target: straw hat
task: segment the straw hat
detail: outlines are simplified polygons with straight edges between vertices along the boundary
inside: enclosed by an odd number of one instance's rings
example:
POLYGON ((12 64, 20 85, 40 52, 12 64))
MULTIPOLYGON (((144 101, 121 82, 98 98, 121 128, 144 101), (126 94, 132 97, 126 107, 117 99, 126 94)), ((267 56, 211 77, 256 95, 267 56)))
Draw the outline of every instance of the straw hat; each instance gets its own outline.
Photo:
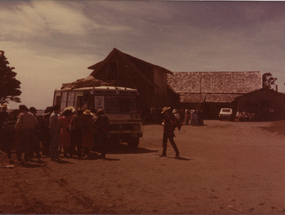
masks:
POLYGON ((0 107, 3 108, 8 108, 7 104, 4 104, 0 107))
POLYGON ((63 110, 66 111, 71 111, 73 114, 75 112, 75 108, 71 106, 67 107, 63 110))
POLYGON ((89 116, 93 116, 92 112, 90 110, 86 110, 82 113, 85 115, 89 116))
POLYGON ((178 111, 177 109, 173 109, 172 113, 174 114, 179 112, 178 111))
POLYGON ((97 117, 99 115, 105 114, 106 111, 103 109, 99 109, 96 113, 97 117))
POLYGON ((77 113, 83 113, 83 109, 81 108, 77 108, 77 113))
POLYGON ((162 110, 161 114, 162 114, 172 108, 170 107, 164 107, 162 110))

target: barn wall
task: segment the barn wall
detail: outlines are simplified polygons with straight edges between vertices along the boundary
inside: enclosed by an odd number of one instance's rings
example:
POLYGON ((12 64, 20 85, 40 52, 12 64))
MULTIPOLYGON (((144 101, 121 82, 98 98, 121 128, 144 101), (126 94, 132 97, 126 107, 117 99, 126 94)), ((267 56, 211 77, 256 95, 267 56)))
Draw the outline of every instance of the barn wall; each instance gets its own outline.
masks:
POLYGON ((263 89, 256 91, 240 97, 236 99, 237 103, 237 110, 243 112, 243 111, 248 112, 253 112, 260 116, 261 120, 276 120, 281 119, 279 120, 285 119, 285 94, 279 93, 275 91, 267 89, 263 89))

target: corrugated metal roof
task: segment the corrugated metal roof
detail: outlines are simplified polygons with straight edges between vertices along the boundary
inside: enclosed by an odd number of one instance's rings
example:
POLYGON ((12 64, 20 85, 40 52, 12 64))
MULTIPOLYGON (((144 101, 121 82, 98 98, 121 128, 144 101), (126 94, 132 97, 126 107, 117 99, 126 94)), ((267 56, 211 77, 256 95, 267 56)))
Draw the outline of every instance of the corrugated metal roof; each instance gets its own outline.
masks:
POLYGON ((168 74, 168 83, 172 89, 176 92, 180 93, 184 92, 193 93, 200 93, 201 91, 205 93, 248 93, 255 90, 262 88, 262 71, 252 72, 173 72, 173 75, 168 74))
POLYGON ((251 71, 249 72, 173 72, 173 75, 168 74, 168 83, 171 88, 176 92, 180 94, 180 101, 183 102, 196 103, 201 101, 200 94, 202 95, 202 102, 232 102, 237 97, 243 94, 251 92, 258 89, 262 88, 262 71, 251 71))
POLYGON ((202 94, 196 93, 181 93, 180 96, 180 102, 195 103, 204 103, 202 102, 209 103, 229 103, 233 101, 234 101, 234 99, 242 95, 243 94, 210 94, 200 93, 202 94))

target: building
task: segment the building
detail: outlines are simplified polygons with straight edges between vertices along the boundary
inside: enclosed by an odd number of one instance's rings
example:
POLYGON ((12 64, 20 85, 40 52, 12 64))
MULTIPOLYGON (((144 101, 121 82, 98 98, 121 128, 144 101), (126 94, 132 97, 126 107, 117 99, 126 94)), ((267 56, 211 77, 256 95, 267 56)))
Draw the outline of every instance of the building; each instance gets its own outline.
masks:
POLYGON ((90 75, 105 82, 110 82, 116 85, 127 87, 136 88, 140 94, 141 99, 141 103, 142 109, 147 110, 153 107, 161 107, 173 104, 179 102, 179 95, 170 88, 167 83, 167 74, 172 75, 172 72, 162 67, 147 62, 122 52, 118 49, 114 48, 103 61, 97 63, 87 68, 93 70, 90 75))
POLYGON ((243 112, 251 113, 255 113, 257 116, 259 120, 281 120, 285 119, 285 95, 284 93, 280 93, 273 90, 272 89, 262 88, 235 98, 236 105, 238 111, 243 112))
POLYGON ((262 88, 262 71, 251 71, 249 72, 173 72, 172 74, 168 74, 168 84, 174 91, 180 95, 180 107, 183 108, 195 109, 202 108, 204 113, 204 117, 209 119, 218 117, 219 112, 222 107, 234 107, 234 102, 236 98, 245 94, 262 88))

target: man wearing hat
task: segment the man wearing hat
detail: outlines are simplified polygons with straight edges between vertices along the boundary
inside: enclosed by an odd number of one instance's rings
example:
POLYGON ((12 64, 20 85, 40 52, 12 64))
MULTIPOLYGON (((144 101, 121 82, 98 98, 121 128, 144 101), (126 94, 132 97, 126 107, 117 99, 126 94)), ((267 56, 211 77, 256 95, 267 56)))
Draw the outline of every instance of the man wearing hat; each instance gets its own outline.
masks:
POLYGON ((105 114, 105 110, 103 109, 99 109, 96 113, 97 118, 94 124, 94 127, 98 134, 97 136, 99 144, 101 147, 101 155, 102 159, 105 159, 106 152, 107 152, 108 145, 108 141, 109 123, 109 119, 105 114))
POLYGON ((60 107, 59 105, 55 105, 54 107, 53 105, 53 112, 50 116, 49 120, 50 138, 51 138, 50 149, 51 160, 54 161, 60 161, 60 159, 58 157, 58 149, 60 138, 60 132, 61 128, 59 116, 60 112, 60 107))
POLYGON ((20 105, 19 108, 20 113, 17 121, 14 127, 14 129, 18 131, 19 142, 19 146, 17 150, 17 158, 18 162, 21 162, 22 153, 24 152, 25 156, 24 155, 25 163, 29 165, 29 156, 30 150, 29 152, 31 141, 32 143, 34 130, 38 123, 38 121, 34 115, 32 113, 28 112, 30 110, 24 105, 20 105))
POLYGON ((84 119, 83 117, 84 121, 84 122, 82 134, 82 141, 83 155, 85 158, 89 158, 91 150, 92 147, 94 143, 93 130, 94 121, 93 118, 94 117, 93 113, 89 110, 88 109, 83 112, 84 119))
POLYGON ((1 107, 0 116, 0 142, 1 150, 5 149, 4 148, 4 145, 6 144, 3 143, 4 139, 4 133, 3 126, 4 128, 4 123, 8 121, 7 105, 8 104, 2 104, 4 105, 0 106, 1 107))
POLYGON ((171 107, 164 107, 162 110, 161 114, 163 114, 163 120, 162 125, 164 126, 163 139, 163 151, 162 155, 159 156, 162 157, 166 157, 167 145, 167 140, 168 138, 172 146, 176 153, 175 159, 179 157, 179 151, 175 143, 173 138, 175 137, 174 132, 174 131, 177 126, 180 131, 180 123, 178 119, 170 112, 171 107))
POLYGON ((84 128, 84 119, 83 110, 82 108, 78 108, 76 112, 76 113, 73 114, 70 124, 71 124, 71 138, 70 153, 70 157, 72 157, 74 155, 75 151, 75 147, 77 147, 77 151, 78 159, 82 159, 82 153, 81 155, 82 147, 82 132, 84 128))

